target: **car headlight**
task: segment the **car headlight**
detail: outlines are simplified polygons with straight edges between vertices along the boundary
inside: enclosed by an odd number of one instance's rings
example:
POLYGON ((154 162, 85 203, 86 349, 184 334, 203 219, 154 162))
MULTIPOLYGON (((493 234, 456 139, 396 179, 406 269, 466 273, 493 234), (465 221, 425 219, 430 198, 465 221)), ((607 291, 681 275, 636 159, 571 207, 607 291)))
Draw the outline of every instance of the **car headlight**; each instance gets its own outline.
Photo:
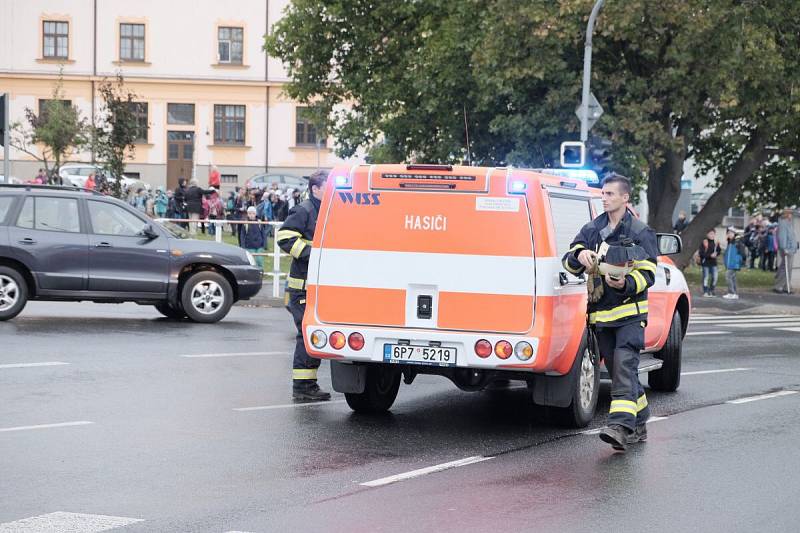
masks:
POLYGON ((256 260, 254 256, 249 251, 245 251, 247 257, 248 263, 249 261, 250 266, 257 266, 256 260))

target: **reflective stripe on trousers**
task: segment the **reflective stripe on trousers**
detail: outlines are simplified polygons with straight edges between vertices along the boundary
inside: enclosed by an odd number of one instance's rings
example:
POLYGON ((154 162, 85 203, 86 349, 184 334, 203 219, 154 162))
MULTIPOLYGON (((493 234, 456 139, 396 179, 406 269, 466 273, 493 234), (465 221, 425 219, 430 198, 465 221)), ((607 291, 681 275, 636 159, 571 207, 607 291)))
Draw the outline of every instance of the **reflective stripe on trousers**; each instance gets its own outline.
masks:
POLYGON ((612 399, 609 411, 608 424, 619 424, 631 429, 646 422, 650 415, 648 402, 638 376, 638 368, 640 357, 640 351, 644 345, 644 322, 634 321, 621 326, 605 328, 599 326, 596 331, 601 353, 612 380, 611 393, 612 399))

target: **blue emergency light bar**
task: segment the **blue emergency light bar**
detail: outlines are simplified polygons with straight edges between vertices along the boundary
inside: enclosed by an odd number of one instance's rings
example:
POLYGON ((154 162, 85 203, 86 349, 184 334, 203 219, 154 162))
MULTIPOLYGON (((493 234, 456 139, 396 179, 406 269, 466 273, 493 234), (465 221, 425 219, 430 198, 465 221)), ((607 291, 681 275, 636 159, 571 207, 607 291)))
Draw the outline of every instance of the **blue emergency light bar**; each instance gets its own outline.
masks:
POLYGON ((537 169, 537 172, 562 177, 581 180, 590 185, 600 185, 600 180, 596 172, 590 169, 553 169, 549 168, 547 169, 537 169))

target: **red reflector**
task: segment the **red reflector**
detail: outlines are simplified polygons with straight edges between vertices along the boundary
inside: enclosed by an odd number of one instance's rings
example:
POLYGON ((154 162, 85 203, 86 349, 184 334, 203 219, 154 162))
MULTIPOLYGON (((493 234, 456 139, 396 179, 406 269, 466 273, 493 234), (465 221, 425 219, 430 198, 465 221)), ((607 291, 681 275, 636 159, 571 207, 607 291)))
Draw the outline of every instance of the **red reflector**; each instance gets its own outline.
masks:
POLYGON ((351 349, 356 351, 361 350, 364 346, 365 342, 363 336, 359 333, 351 333, 348 339, 348 344, 351 349))
POLYGON ((482 358, 486 358, 490 356, 492 352, 492 346, 490 342, 486 340, 478 340, 475 345, 475 352, 478 356, 482 358))
POLYGON ((329 343, 333 348, 338 350, 343 348, 346 343, 345 335, 341 332, 337 331, 332 333, 329 339, 329 343))
POLYGON ((499 358, 504 359, 508 359, 513 353, 513 347, 509 342, 505 341, 499 341, 495 347, 495 353, 499 358))

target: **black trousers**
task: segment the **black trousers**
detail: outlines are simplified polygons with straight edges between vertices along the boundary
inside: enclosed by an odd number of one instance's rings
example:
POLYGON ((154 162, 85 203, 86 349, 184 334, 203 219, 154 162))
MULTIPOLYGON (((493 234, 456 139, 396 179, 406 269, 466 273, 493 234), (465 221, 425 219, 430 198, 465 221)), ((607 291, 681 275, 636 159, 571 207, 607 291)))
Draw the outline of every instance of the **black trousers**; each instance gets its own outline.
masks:
POLYGON ((289 291, 289 302, 287 307, 293 318, 297 330, 296 343, 293 360, 293 370, 292 377, 295 385, 307 385, 317 380, 317 370, 322 362, 318 359, 310 357, 306 350, 303 338, 302 325, 303 316, 305 312, 306 304, 306 292, 289 291))
POLYGON ((600 351, 612 380, 611 394, 612 398, 607 424, 618 424, 632 430, 635 426, 645 424, 650 415, 646 396, 638 377, 638 369, 640 353, 644 346, 644 322, 636 321, 616 327, 597 327, 596 332, 600 351))

